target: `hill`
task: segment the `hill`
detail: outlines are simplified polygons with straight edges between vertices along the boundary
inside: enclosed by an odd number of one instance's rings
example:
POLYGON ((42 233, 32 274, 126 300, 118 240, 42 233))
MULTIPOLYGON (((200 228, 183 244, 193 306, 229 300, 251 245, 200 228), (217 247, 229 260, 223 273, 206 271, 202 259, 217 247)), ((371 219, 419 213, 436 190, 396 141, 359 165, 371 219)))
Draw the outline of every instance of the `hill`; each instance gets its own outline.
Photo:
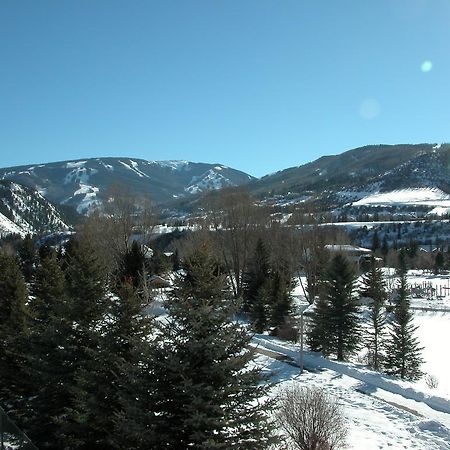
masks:
MULTIPOLYGON (((250 190, 260 198, 305 195, 314 200, 322 200, 338 193, 353 194, 360 199, 364 193, 384 192, 401 189, 428 187, 437 188, 450 193, 450 144, 444 144, 440 145, 432 144, 401 145, 372 145, 354 149, 338 155, 324 156, 313 162, 297 167, 293 167, 264 177, 250 184, 250 190)), ((343 203, 346 195, 341 195, 343 203)))
POLYGON ((68 231, 69 227, 66 223, 63 214, 53 205, 46 200, 40 193, 12 181, 2 180, 0 183, 0 236, 11 234, 18 234, 23 236, 29 233, 36 233, 40 234, 45 233, 68 231))
POLYGON ((127 186, 133 194, 149 194, 155 202, 162 203, 208 190, 245 184, 253 179, 249 174, 218 164, 195 163, 186 161, 150 161, 133 158, 96 158, 72 161, 66 161, 35 165, 14 167, 0 169, 0 179, 12 180, 37 190, 49 200, 54 203, 72 206, 80 213, 86 212, 90 207, 102 202, 110 186, 116 183, 127 186))

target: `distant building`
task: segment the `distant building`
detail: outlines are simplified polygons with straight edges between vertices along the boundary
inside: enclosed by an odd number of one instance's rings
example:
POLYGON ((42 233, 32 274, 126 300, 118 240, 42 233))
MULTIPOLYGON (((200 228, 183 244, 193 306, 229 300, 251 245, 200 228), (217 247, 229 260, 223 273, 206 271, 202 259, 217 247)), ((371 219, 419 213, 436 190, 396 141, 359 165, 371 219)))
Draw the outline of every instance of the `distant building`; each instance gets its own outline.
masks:
POLYGON ((350 262, 354 263, 357 271, 365 270, 368 266, 373 255, 373 253, 371 249, 351 245, 347 244, 329 244, 325 245, 325 249, 332 254, 341 254, 347 258, 350 262))

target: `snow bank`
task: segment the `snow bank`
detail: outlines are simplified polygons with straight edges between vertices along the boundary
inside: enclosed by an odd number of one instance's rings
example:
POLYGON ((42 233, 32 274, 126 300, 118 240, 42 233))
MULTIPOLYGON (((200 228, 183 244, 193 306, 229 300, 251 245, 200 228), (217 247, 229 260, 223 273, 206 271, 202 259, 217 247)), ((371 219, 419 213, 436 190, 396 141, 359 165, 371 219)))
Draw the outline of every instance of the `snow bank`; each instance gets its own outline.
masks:
MULTIPOLYGON (((405 398, 421 402, 433 409, 450 415, 450 398, 447 398, 422 392, 412 383, 399 380, 389 376, 376 372, 355 364, 339 362, 330 360, 312 352, 304 352, 304 367, 312 369, 329 369, 341 374, 358 380, 364 383, 372 386, 392 393, 401 395, 405 398)), ((292 345, 281 343, 273 337, 261 335, 258 335, 253 338, 253 343, 261 347, 280 353, 289 357, 297 363, 299 360, 299 350, 292 345)))

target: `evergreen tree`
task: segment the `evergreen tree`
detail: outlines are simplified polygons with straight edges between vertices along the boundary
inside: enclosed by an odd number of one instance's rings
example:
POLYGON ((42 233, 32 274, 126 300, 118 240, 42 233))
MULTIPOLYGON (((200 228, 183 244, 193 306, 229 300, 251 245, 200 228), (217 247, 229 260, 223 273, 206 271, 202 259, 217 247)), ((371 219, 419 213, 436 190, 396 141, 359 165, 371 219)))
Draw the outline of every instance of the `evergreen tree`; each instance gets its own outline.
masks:
POLYGON ((207 248, 203 247, 185 260, 186 275, 180 278, 167 305, 169 316, 168 322, 162 325, 154 349, 155 378, 157 385, 152 401, 154 410, 153 424, 154 448, 239 449, 260 449, 267 448, 270 432, 266 416, 258 400, 266 389, 259 385, 259 371, 254 369, 244 370, 253 356, 247 347, 251 336, 233 318, 236 311, 229 298, 225 276, 218 272, 217 265, 207 248))
POLYGON ((172 258, 173 269, 174 271, 178 271, 181 267, 181 263, 178 249, 177 247, 173 253, 172 258))
POLYGON ((291 305, 292 299, 290 294, 291 288, 291 277, 286 272, 286 270, 281 269, 273 272, 271 279, 271 315, 270 319, 271 325, 277 329, 285 324, 287 318, 291 310, 291 305))
POLYGON ((369 359, 370 363, 375 370, 380 370, 384 355, 385 336, 386 314, 384 307, 385 302, 387 298, 387 294, 382 272, 376 264, 375 258, 372 256, 371 261, 370 269, 363 278, 362 283, 362 287, 360 292, 361 296, 371 298, 369 314, 369 326, 367 344, 369 359))
POLYGON ((68 308, 67 317, 71 326, 64 346, 68 351, 68 359, 65 363, 69 369, 65 385, 70 397, 60 418, 59 429, 60 444, 75 449, 107 449, 106 438, 113 426, 113 418, 110 412, 104 411, 101 415, 95 402, 105 401, 103 387, 99 386, 97 375, 103 372, 109 362, 103 350, 105 346, 105 333, 108 325, 107 321, 110 299, 107 295, 107 281, 106 270, 88 242, 76 242, 67 257, 66 281, 68 298, 68 308), (109 429, 99 429, 98 423, 104 421, 107 414, 110 420, 109 429))
POLYGON ((355 275, 347 259, 339 253, 331 261, 327 269, 323 282, 319 300, 312 318, 312 324, 310 332, 309 341, 313 349, 320 349, 326 354, 335 354, 338 360, 343 360, 358 349, 360 336, 358 309, 357 301, 354 296, 355 275))
POLYGON ((269 328, 269 323, 270 310, 271 296, 271 286, 270 279, 266 279, 264 283, 260 285, 259 289, 258 289, 250 306, 249 315, 253 329, 257 333, 262 333, 269 328))
POLYGON ((325 355, 329 355, 329 349, 330 337, 328 333, 329 325, 329 303, 327 298, 323 295, 319 295, 314 302, 314 308, 312 313, 310 326, 307 331, 306 340, 311 350, 317 352, 321 352, 325 355))
POLYGON ((374 233, 373 235, 372 242, 372 251, 375 252, 380 249, 380 242, 377 229, 374 233))
POLYGON ((135 288, 141 285, 142 281, 142 277, 144 273, 145 263, 145 257, 139 244, 137 241, 133 241, 131 248, 125 254, 122 260, 120 267, 120 279, 123 281, 130 280, 135 288))
POLYGON ((22 409, 21 400, 29 393, 29 386, 24 372, 27 350, 25 343, 29 330, 29 312, 26 305, 27 299, 27 292, 25 282, 17 258, 4 252, 0 252, 0 375, 0 401, 4 409, 17 421, 21 422, 20 418, 22 409))
POLYGON ((54 315, 62 314, 61 308, 65 300, 65 278, 59 261, 55 252, 49 252, 46 256, 42 258, 40 263, 36 269, 35 279, 32 288, 32 293, 34 298, 32 304, 34 314, 34 318, 37 323, 44 326, 50 322, 54 315))
POLYGON ((58 438, 61 417, 63 416, 66 405, 70 402, 71 396, 68 386, 73 375, 71 366, 67 363, 71 362, 71 356, 68 346, 68 340, 71 334, 70 323, 67 319, 68 311, 67 299, 65 289, 65 277, 56 253, 49 252, 47 256, 43 257, 36 270, 35 281, 32 289, 33 299, 31 303, 33 318, 30 340, 30 353, 27 365, 30 379, 32 384, 31 395, 26 404, 26 415, 25 430, 34 443, 41 449, 56 449, 61 448, 58 438))
POLYGON ((153 402, 155 385, 152 348, 150 338, 154 331, 153 318, 144 314, 140 298, 131 284, 125 283, 118 288, 118 296, 113 303, 112 313, 114 321, 107 335, 110 355, 114 355, 111 362, 111 369, 114 389, 113 395, 109 396, 114 402, 115 415, 114 439, 110 440, 111 448, 150 449, 154 448, 153 420, 154 414, 152 406, 153 402))
POLYGON ((41 261, 51 255, 54 251, 48 244, 44 244, 40 246, 38 250, 39 258, 41 261))
POLYGON ((159 250, 155 250, 154 254, 150 260, 148 265, 149 273, 157 275, 162 275, 173 269, 172 264, 172 260, 159 250))
POLYGON ((442 251, 438 251, 435 257, 434 266, 434 273, 437 274, 438 274, 443 270, 445 263, 444 255, 443 255, 442 251))
POLYGON ((388 235, 384 234, 382 243, 381 252, 383 256, 383 259, 386 260, 386 258, 389 252, 389 246, 387 236, 388 235))
POLYGON ((253 308, 253 303, 258 302, 259 301, 258 294, 263 285, 267 288, 267 284, 270 277, 270 272, 269 255, 263 240, 258 238, 253 255, 249 262, 248 270, 244 273, 244 287, 243 296, 244 300, 243 307, 244 311, 251 312, 253 308))
POLYGON ((386 372, 404 379, 413 380, 419 379, 422 375, 420 367, 423 362, 421 354, 422 349, 419 345, 418 339, 414 336, 418 327, 413 325, 413 317, 411 313, 408 295, 407 273, 404 255, 401 251, 399 260, 398 279, 398 299, 394 310, 393 319, 391 325, 390 338, 387 345, 386 372))
MULTIPOLYGON (((147 359, 151 358, 148 340, 151 333, 151 319, 143 315, 141 300, 131 282, 125 282, 116 287, 117 294, 111 301, 109 312, 109 324, 99 342, 95 360, 88 360, 82 370, 78 373, 77 384, 78 392, 76 406, 77 413, 82 412, 82 416, 77 416, 84 440, 79 447, 85 449, 115 449, 132 448, 131 443, 139 438, 132 433, 127 433, 127 425, 134 424, 135 416, 128 417, 127 411, 133 412, 136 403, 136 394, 127 384, 142 383, 147 375, 143 373, 143 358, 147 359), (133 391, 133 397, 127 394, 133 391), (130 378, 131 373, 134 379, 130 378)), ((147 404, 143 412, 149 408, 147 404)))
POLYGON ((18 250, 21 266, 22 272, 27 282, 31 281, 34 271, 37 258, 35 245, 32 236, 28 233, 23 239, 20 244, 18 250))

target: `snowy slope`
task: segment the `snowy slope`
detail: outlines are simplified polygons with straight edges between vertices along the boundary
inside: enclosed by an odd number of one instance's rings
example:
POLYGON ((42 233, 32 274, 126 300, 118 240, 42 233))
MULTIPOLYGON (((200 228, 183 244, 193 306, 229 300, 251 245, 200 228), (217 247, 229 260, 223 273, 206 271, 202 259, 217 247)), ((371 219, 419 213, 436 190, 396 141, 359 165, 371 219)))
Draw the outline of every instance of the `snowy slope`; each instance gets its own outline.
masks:
POLYGON ((26 235, 26 231, 2 214, 0 212, 0 237, 3 237, 10 234, 17 234, 23 237, 24 236, 26 235))
POLYGON ((373 194, 364 197, 352 204, 354 206, 385 206, 408 205, 420 205, 434 207, 450 207, 450 195, 437 188, 411 188, 373 194))
POLYGON ((40 193, 14 182, 4 180, 0 182, 0 232, 2 235, 14 233, 22 235, 29 233, 37 233, 67 231, 69 228, 62 218, 61 214, 54 205, 50 204, 40 193))
POLYGON ((160 203, 214 189, 245 184, 252 180, 251 176, 240 171, 218 164, 195 163, 186 161, 152 161, 133 158, 97 158, 0 169, 0 179, 12 180, 23 184, 39 191, 48 199, 54 203, 72 206, 80 213, 86 212, 92 207, 102 203, 112 185, 122 186, 135 195, 150 195, 153 201, 160 203))

